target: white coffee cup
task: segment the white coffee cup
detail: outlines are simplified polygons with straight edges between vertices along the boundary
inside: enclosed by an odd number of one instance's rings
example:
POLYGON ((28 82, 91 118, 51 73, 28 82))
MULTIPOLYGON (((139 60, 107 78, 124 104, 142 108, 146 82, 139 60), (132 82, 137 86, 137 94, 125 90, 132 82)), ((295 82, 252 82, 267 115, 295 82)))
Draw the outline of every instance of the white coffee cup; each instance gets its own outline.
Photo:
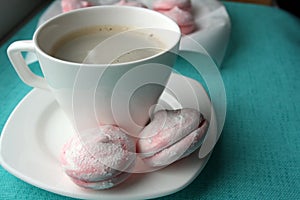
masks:
MULTIPOLYGON (((11 62, 19 76, 25 83, 33 87, 44 89, 52 92, 56 100, 79 132, 89 128, 93 128, 101 124, 114 124, 119 126, 131 134, 136 135, 143 127, 149 119, 148 109, 156 103, 164 89, 170 75, 172 67, 175 62, 181 36, 179 26, 170 19, 160 13, 147 9, 134 7, 120 6, 101 6, 81 9, 62 14, 49 20, 39 27, 35 32, 32 40, 18 41, 11 44, 8 49, 7 52, 11 62), (62 60, 51 56, 50 51, 60 38, 73 31, 84 28, 99 25, 115 25, 135 27, 149 33, 153 33, 164 43, 166 48, 153 56, 138 60, 115 64, 106 63, 102 64, 93 64, 79 63, 62 60), (34 74, 26 64, 20 52, 32 52, 36 54, 42 70, 44 77, 39 76, 34 74)), ((122 32, 118 37, 122 39, 122 32)))

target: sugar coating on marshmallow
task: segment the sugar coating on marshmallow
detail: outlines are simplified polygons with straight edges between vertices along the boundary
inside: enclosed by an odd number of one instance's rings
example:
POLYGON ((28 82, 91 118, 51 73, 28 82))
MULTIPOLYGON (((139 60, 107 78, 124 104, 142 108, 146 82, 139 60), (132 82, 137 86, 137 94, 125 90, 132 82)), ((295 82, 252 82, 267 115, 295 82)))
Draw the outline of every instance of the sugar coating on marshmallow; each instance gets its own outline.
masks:
POLYGON ((186 109, 168 111, 164 110, 159 111, 155 114, 153 119, 142 131, 139 136, 140 137, 137 143, 137 151, 143 156, 149 156, 154 154, 171 145, 180 140, 189 134, 193 131, 198 128, 199 123, 202 121, 203 117, 197 110, 193 109, 186 108, 186 109))
POLYGON ((179 25, 180 29, 183 34, 187 34, 191 33, 196 30, 196 26, 192 13, 192 5, 190 0, 157 0, 153 2, 153 9, 167 16, 177 23, 179 25))
POLYGON ((73 10, 86 7, 93 6, 89 1, 79 0, 62 0, 61 3, 62 10, 63 12, 67 12, 73 10))
POLYGON ((201 146, 202 143, 207 130, 208 124, 206 120, 203 125, 199 128, 172 145, 158 152, 152 156, 145 158, 144 161, 148 165, 154 167, 159 167, 168 165, 174 162, 191 154, 192 153, 201 146))
POLYGON ((128 6, 141 7, 145 8, 147 7, 143 4, 139 2, 134 1, 120 0, 119 2, 114 5, 124 6, 128 6))
POLYGON ((190 9, 191 7, 191 1, 189 0, 155 0, 153 3, 152 8, 155 10, 169 10, 177 6, 178 7, 182 9, 190 9))
POLYGON ((192 14, 189 12, 181 9, 177 7, 175 7, 170 10, 162 12, 162 14, 163 14, 169 17, 175 21, 179 26, 186 25, 194 24, 194 20, 192 14))
POLYGON ((160 167, 168 165, 176 161, 189 155, 200 147, 208 129, 208 123, 207 121, 200 112, 194 109, 186 108, 178 110, 162 110, 155 113, 153 120, 146 126, 140 134, 137 144, 137 152, 147 165, 153 167, 160 167))
POLYGON ((61 163, 63 168, 67 175, 76 180, 84 182, 97 182, 110 179, 128 170, 133 164, 135 160, 135 145, 131 138, 130 138, 118 127, 109 125, 105 125, 97 128, 84 131, 79 135, 76 135, 69 140, 64 146, 61 153, 61 163))

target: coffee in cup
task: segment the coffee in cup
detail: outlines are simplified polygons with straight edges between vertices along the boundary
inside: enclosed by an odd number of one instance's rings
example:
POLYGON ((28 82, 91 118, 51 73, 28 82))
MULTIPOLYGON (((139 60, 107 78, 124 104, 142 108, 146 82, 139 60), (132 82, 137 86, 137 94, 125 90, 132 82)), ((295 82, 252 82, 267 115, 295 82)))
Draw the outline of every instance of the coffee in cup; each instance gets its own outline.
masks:
POLYGON ((164 50, 167 46, 157 36, 150 32, 149 33, 145 30, 131 27, 112 25, 101 25, 99 26, 86 27, 72 32, 64 36, 56 42, 50 53, 54 57, 62 60, 79 63, 96 64, 123 63, 144 59, 155 55, 164 50), (123 48, 127 48, 124 54, 122 56, 117 54, 116 48, 123 48), (90 56, 91 52, 96 56, 90 56), (101 48, 96 47, 101 44, 101 48))

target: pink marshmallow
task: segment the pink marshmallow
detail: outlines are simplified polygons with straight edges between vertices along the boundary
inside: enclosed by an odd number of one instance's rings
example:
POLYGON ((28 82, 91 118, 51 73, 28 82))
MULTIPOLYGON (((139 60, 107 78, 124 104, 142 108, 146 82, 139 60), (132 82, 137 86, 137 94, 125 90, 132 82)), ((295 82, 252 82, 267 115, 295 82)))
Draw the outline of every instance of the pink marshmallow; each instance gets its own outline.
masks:
POLYGON ((197 128, 199 124, 202 119, 202 115, 197 111, 193 109, 189 109, 185 109, 170 111, 162 110, 155 113, 153 120, 143 129, 139 136, 140 137, 137 144, 137 151, 142 154, 146 154, 146 156, 152 155, 171 145, 180 140, 187 135, 197 128))
MULTIPOLYGON (((61 164, 66 174, 71 177, 74 182, 80 186, 84 183, 93 183, 97 183, 99 189, 102 184, 104 189, 108 188, 106 182, 112 182, 112 177, 114 180, 114 184, 110 184, 113 186, 120 181, 116 178, 123 173, 128 173, 135 161, 135 145, 131 138, 130 138, 118 127, 110 125, 105 125, 94 129, 88 130, 78 136, 76 135, 69 140, 64 146, 61 153, 61 164)), ((92 184, 91 190, 95 185, 92 184)))
POLYGON ((114 5, 126 6, 130 6, 141 7, 145 8, 147 7, 143 4, 139 2, 133 1, 121 0, 116 4, 114 5))
POLYGON ((202 126, 191 133, 185 137, 169 147, 166 148, 152 156, 145 158, 144 161, 148 166, 157 167, 167 166, 168 165, 178 160, 188 156, 201 146, 202 143, 206 132, 207 130, 208 125, 207 121, 205 121, 202 126))
POLYGON ((159 111, 155 113, 154 118, 143 130, 140 135, 140 138, 137 143, 137 151, 146 164, 153 167, 164 166, 169 164, 175 161, 188 155, 197 149, 202 144, 202 140, 204 137, 208 127, 208 123, 203 117, 201 113, 194 109, 185 108, 180 110, 170 111, 159 111))
POLYGON ((159 11, 170 10, 174 8, 175 7, 177 7, 183 10, 190 10, 191 8, 191 1, 189 0, 155 0, 152 5, 153 9, 154 10, 159 11))
POLYGON ((117 175, 106 180, 99 181, 93 182, 89 182, 77 179, 71 178, 72 181, 79 186, 87 189, 98 190, 108 189, 116 186, 128 179, 131 174, 132 173, 128 173, 124 172, 117 175))
POLYGON ((62 0, 61 3, 62 10, 63 12, 67 12, 73 10, 86 7, 92 6, 92 4, 87 1, 77 0, 62 0))
POLYGON ((175 7, 170 10, 166 11, 158 11, 175 21, 179 26, 183 34, 188 34, 194 31, 196 27, 193 16, 192 15, 190 12, 183 10, 178 7, 175 7))

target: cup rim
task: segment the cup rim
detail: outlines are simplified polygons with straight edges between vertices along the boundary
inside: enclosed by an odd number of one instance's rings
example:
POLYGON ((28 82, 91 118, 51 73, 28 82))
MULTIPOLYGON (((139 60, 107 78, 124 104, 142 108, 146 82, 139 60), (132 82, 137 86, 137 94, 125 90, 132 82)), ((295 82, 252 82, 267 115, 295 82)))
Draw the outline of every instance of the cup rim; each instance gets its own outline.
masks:
MULTIPOLYGON (((102 6, 97 6, 78 9, 63 13, 60 14, 48 20, 38 27, 33 36, 33 41, 35 45, 35 49, 41 54, 51 60, 62 63, 75 65, 78 66, 91 66, 89 67, 98 66, 96 67, 103 66, 107 66, 109 65, 110 67, 117 66, 121 66, 133 64, 137 64, 160 56, 166 53, 171 51, 175 46, 179 44, 181 36, 181 32, 179 27, 177 23, 170 18, 156 11, 146 8, 137 7, 133 6, 128 6, 104 5, 102 6), (38 38, 42 30, 50 23, 60 18, 82 12, 86 12, 90 10, 101 10, 103 9, 119 9, 138 10, 142 10, 146 13, 147 12, 152 14, 153 15, 157 15, 159 16, 170 23, 172 23, 175 28, 174 32, 178 33, 176 39, 172 45, 167 46, 167 48, 160 52, 154 55, 145 58, 127 62, 117 63, 96 64, 92 63, 81 63, 64 60, 55 57, 47 53, 43 50, 41 48, 39 44, 38 43, 38 38)), ((169 29, 164 29, 167 30, 169 29)))

